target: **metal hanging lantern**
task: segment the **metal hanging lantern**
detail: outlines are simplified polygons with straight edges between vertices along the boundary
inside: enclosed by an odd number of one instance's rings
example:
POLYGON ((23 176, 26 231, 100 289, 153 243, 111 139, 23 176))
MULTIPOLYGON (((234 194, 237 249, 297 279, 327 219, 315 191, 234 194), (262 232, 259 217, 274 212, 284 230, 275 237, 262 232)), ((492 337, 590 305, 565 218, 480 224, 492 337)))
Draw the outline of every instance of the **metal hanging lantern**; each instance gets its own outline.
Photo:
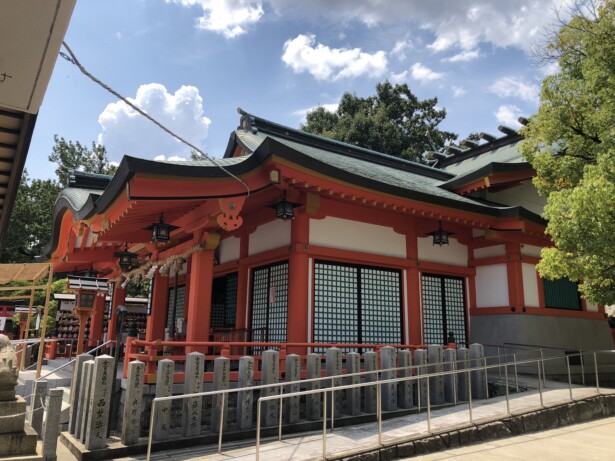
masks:
POLYGON ((134 254, 128 251, 127 244, 125 244, 124 250, 119 252, 114 253, 114 257, 120 258, 118 263, 121 269, 128 269, 131 267, 133 259, 135 256, 134 254))
POLYGON ((145 230, 152 230, 152 242, 168 242, 170 239, 170 235, 172 231, 178 228, 177 226, 173 226, 165 223, 164 220, 163 213, 161 213, 160 218, 158 223, 155 223, 145 228, 145 230))
POLYGON ((294 204, 285 200, 285 197, 281 201, 276 204, 276 218, 281 219, 285 221, 294 218, 294 204))
POLYGON ((454 233, 444 230, 442 227, 441 221, 439 221, 439 226, 437 230, 428 233, 427 235, 431 235, 433 239, 432 245, 438 245, 440 246, 449 244, 449 236, 454 235, 454 233))

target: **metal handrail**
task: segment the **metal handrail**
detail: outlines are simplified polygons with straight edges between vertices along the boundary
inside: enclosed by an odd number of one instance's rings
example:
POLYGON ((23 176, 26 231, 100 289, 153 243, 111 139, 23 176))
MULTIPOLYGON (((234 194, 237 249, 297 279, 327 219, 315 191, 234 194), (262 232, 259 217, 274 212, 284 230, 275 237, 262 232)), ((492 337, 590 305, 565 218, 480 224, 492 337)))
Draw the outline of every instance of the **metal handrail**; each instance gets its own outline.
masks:
MULTIPOLYGON (((470 421, 473 422, 472 408, 471 373, 475 371, 486 371, 490 369, 505 367, 507 412, 510 413, 508 383, 508 367, 536 363, 538 376, 538 387, 541 404, 544 408, 543 395, 543 387, 541 383, 541 366, 546 361, 561 360, 562 357, 545 357, 536 359, 516 360, 509 362, 459 369, 381 380, 354 384, 335 386, 336 379, 360 375, 380 373, 387 371, 433 366, 435 364, 424 364, 415 366, 331 376, 300 381, 304 383, 325 380, 331 381, 331 387, 315 389, 283 394, 283 386, 288 386, 289 382, 230 389, 202 392, 178 396, 156 397, 152 403, 146 460, 150 461, 154 422, 156 411, 156 404, 160 402, 215 395, 221 396, 219 436, 217 452, 221 454, 224 409, 226 402, 226 395, 235 392, 263 389, 267 388, 280 387, 280 394, 270 396, 260 397, 257 403, 257 430, 256 459, 259 460, 261 402, 280 399, 280 413, 282 409, 282 399, 299 396, 331 392, 333 403, 334 393, 342 390, 372 386, 377 386, 377 397, 378 439, 380 444, 382 432, 382 411, 380 402, 381 388, 382 384, 396 383, 401 382, 426 380, 427 387, 426 391, 427 401, 428 432, 430 432, 431 418, 431 406, 429 392, 429 378, 449 375, 468 374, 468 400, 470 421)), ((615 353, 615 349, 602 351, 582 352, 568 356, 578 356, 593 354, 596 380, 596 392, 600 393, 598 377, 597 353, 615 353)), ((327 418, 326 403, 327 398, 323 398, 323 457, 326 457, 326 422, 327 418)), ((278 436, 281 441, 282 417, 279 422, 278 436)), ((572 398, 572 386, 569 373, 569 380, 570 394, 572 398)), ((569 371, 570 364, 567 358, 567 366, 569 371)), ((420 410, 420 389, 419 391, 419 412, 420 410)), ((477 359, 460 360, 466 362, 477 359)), ((443 364, 457 363, 455 362, 443 362, 443 364)), ((332 408, 332 426, 334 413, 332 408)))
MULTIPOLYGON (((34 383, 68 366, 69 365, 74 363, 77 359, 78 358, 75 358, 50 371, 44 375, 34 380, 34 383)), ((86 352, 88 354, 104 347, 111 343, 115 342, 115 340, 110 340, 105 342, 86 352)))

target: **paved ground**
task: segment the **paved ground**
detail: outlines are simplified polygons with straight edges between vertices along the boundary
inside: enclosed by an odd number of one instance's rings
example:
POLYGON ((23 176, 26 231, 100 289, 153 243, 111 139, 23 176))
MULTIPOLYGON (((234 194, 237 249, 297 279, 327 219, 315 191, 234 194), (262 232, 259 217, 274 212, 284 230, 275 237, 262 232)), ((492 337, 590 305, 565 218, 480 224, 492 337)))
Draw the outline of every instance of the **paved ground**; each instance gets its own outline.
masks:
POLYGON ((615 459, 615 417, 611 417, 533 434, 508 438, 481 444, 449 450, 408 459, 419 461, 451 460, 458 461, 487 461, 496 460, 506 461, 510 460, 573 461, 583 460, 600 461, 611 461, 615 459))

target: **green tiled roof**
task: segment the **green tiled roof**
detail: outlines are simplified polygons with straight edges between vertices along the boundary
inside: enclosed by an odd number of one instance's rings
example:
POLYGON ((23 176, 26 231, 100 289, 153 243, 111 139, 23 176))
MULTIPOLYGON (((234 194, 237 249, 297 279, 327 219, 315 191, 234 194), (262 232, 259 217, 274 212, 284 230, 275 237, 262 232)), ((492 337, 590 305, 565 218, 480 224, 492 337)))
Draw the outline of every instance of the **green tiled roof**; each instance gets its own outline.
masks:
POLYGON ((524 163, 525 161, 519 152, 519 146, 521 141, 517 141, 506 145, 460 161, 447 165, 444 170, 459 176, 468 174, 481 168, 491 163, 524 163))

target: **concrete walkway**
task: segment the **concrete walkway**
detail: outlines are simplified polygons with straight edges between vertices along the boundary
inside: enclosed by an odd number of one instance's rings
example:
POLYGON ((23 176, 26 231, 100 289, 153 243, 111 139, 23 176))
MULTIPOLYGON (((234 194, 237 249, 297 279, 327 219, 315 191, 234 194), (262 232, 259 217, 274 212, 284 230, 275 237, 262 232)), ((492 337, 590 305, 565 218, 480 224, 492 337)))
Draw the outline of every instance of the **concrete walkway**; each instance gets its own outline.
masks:
MULTIPOLYGON (((268 461, 309 460, 322 459, 323 449, 322 433, 288 435, 280 441, 275 438, 269 438, 261 441, 260 459, 268 461)), ((327 430, 326 445, 327 457, 349 456, 365 449, 378 447, 378 426, 375 422, 338 428, 333 432, 327 430)), ((189 461, 206 460, 254 460, 256 456, 255 440, 248 440, 242 442, 224 443, 221 454, 217 454, 217 447, 212 445, 152 453, 152 460, 164 460, 168 459, 189 461)), ((428 429, 427 416, 425 412, 383 421, 381 441, 385 444, 429 434, 428 429)), ((459 404, 458 406, 435 409, 431 412, 431 431, 435 432, 469 424, 469 409, 467 404, 459 404)), ((475 402, 472 411, 474 423, 500 419, 507 415, 506 397, 499 397, 475 402)), ((541 408, 540 395, 535 389, 511 396, 509 404, 511 414, 518 414, 541 408)), ((547 382, 547 388, 543 393, 543 405, 548 406, 570 401, 570 395, 567 383, 547 382)), ((573 399, 579 399, 596 396, 596 388, 574 386, 573 391, 573 399)), ((549 438, 537 433, 529 436, 521 436, 516 439, 525 442, 536 441, 538 446, 549 438)), ((482 444, 487 449, 494 449, 511 442, 504 440, 482 444)), ((480 453, 481 449, 477 445, 460 449, 462 453, 480 453)), ((591 452, 596 441, 592 441, 579 448, 585 454, 591 452)), ((120 458, 124 461, 144 460, 145 456, 120 458)), ((575 431, 575 425, 560 429, 561 433, 575 431)), ((604 458, 588 458, 577 454, 575 459, 606 459, 604 458)), ((526 456, 522 459, 548 459, 550 458, 526 456)), ((440 456, 447 452, 443 451, 429 456, 440 456)), ((611 451, 611 456, 607 459, 615 459, 615 451, 611 451)), ((600 421, 589 423, 600 427, 600 421)), ((612 393, 607 389, 601 389, 602 393, 612 393)), ((446 459, 436 457, 423 459, 446 459)), ((480 459, 494 459, 488 456, 480 459)), ((615 425, 615 419, 611 422, 615 425)))
POLYGON ((406 459, 421 461, 452 460, 459 461, 489 461, 496 460, 506 461, 510 460, 573 461, 583 460, 592 461, 611 461, 615 459, 615 417, 611 417, 532 434, 518 436, 440 452, 406 459))

